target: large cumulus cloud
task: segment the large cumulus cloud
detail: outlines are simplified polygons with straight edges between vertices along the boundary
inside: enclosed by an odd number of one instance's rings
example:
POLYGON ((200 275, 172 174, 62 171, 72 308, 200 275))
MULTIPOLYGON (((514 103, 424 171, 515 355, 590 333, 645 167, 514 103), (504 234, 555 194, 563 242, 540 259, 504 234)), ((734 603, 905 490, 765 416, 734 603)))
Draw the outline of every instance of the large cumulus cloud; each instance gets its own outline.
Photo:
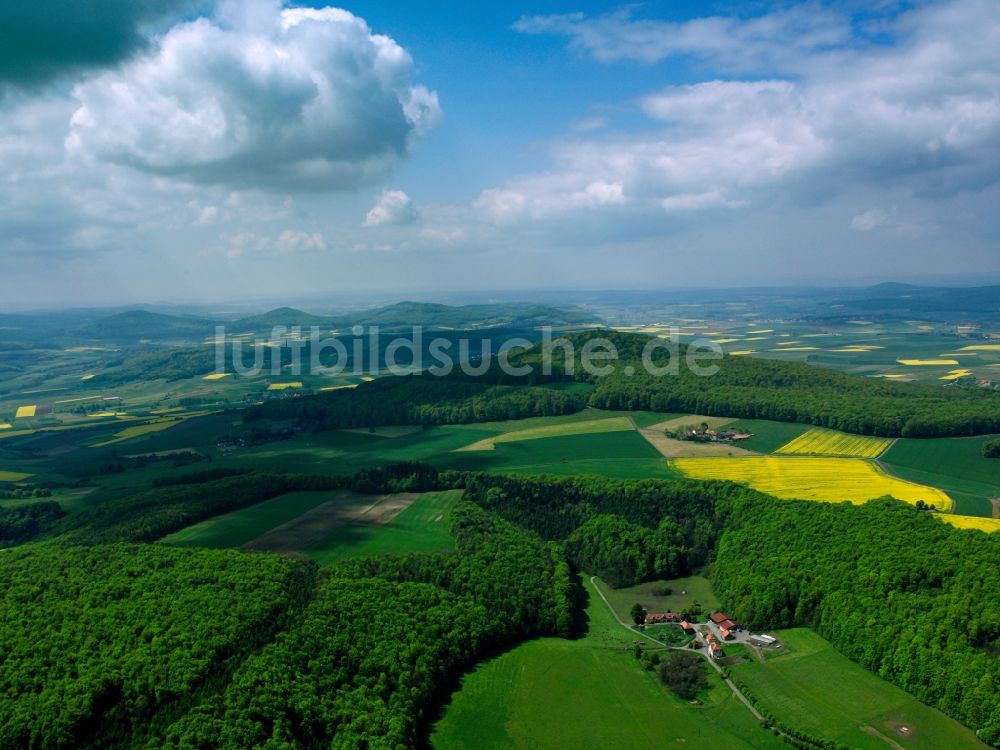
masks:
POLYGON ((388 173, 409 151, 415 138, 438 120, 441 114, 436 95, 413 82, 413 63, 408 53, 388 36, 374 34, 363 20, 339 8, 282 8, 280 2, 253 1, 223 6, 215 19, 202 18, 175 26, 161 38, 154 52, 75 86, 73 94, 81 105, 73 116, 67 146, 71 154, 128 165, 143 171, 197 183, 284 190, 319 190, 349 188, 374 182, 388 173))

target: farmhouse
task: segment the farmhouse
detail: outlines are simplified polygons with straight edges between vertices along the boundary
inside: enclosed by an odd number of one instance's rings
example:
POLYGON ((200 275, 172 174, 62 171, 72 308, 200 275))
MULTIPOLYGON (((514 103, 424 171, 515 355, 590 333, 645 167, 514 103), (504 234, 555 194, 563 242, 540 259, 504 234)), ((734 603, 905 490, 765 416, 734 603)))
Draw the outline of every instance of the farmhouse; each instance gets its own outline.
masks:
POLYGON ((719 658, 723 655, 723 651, 719 644, 713 640, 710 644, 710 654, 713 659, 719 658))
POLYGON ((683 620, 680 624, 680 629, 687 634, 690 634, 694 632, 694 628, 691 625, 687 620, 683 620))
POLYGON ((668 623, 679 622, 683 617, 678 613, 674 613, 668 612, 666 613, 650 613, 646 615, 644 622, 645 625, 668 623))
POLYGON ((721 629, 733 631, 737 631, 740 629, 739 625, 730 615, 723 613, 715 613, 710 616, 710 621, 721 629))
POLYGON ((734 636, 731 630, 724 627, 720 629, 720 634, 723 640, 733 640, 734 636))

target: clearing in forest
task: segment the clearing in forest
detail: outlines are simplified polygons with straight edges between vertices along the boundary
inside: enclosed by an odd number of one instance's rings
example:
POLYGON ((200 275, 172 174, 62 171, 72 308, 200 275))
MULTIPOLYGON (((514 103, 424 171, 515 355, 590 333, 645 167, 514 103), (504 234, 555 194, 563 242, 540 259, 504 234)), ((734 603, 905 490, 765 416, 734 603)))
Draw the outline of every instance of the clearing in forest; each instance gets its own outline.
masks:
POLYGON ((818 427, 809 430, 791 441, 777 450, 777 454, 795 454, 840 456, 864 458, 875 458, 882 454, 894 441, 890 438, 881 438, 853 435, 818 427))
POLYGON ((738 458, 676 458, 671 465, 690 478, 708 480, 726 480, 749 485, 753 488, 780 498, 836 502, 849 501, 857 504, 888 495, 912 504, 921 501, 943 511, 952 509, 952 499, 941 490, 891 477, 870 461, 854 458, 818 458, 791 456, 769 456, 738 458))
POLYGON ((386 524, 421 496, 415 493, 400 493, 374 496, 345 491, 337 494, 330 500, 271 530, 242 546, 248 550, 282 553, 299 552, 327 538, 337 529, 347 523, 360 522, 376 525, 386 524))

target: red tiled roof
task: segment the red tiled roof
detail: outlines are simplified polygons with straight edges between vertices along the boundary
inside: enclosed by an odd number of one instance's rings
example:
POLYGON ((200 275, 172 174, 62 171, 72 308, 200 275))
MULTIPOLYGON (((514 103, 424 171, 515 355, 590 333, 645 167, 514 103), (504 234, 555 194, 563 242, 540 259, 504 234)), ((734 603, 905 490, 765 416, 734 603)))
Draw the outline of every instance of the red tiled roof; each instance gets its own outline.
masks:
POLYGON ((711 622, 718 624, 723 622, 727 620, 732 620, 731 616, 727 614, 723 613, 716 613, 710 616, 711 622))

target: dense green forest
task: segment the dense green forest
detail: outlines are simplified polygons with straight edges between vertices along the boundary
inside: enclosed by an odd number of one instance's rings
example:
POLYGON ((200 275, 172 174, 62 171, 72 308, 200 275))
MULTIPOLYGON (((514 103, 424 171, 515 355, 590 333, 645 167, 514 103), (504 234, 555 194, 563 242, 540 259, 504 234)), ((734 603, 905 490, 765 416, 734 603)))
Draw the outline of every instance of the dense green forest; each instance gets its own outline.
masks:
POLYGON ((63 548, 35 544, 1 553, 0 583, 0 748, 72 748, 132 744, 173 712, 182 711, 190 697, 271 637, 311 589, 312 567, 273 556, 253 556, 232 552, 193 551, 147 545, 124 545, 63 548))
MULTIPOLYGON (((309 398, 277 399, 249 411, 250 418, 295 419, 310 430, 390 424, 450 424, 566 413, 589 406, 611 410, 643 410, 667 413, 687 413, 805 423, 860 434, 896 437, 944 437, 1000 432, 1000 393, 981 389, 943 388, 859 377, 800 363, 727 356, 718 361, 719 372, 710 377, 698 377, 682 361, 676 374, 651 375, 641 363, 643 349, 651 339, 643 335, 598 331, 566 335, 576 355, 570 363, 561 348, 555 348, 550 374, 543 372, 541 344, 509 357, 513 366, 530 366, 530 374, 508 375, 494 359, 481 375, 471 376, 457 370, 444 378, 425 375, 383 379, 361 384, 352 393, 334 392, 309 398), (611 373, 600 377, 585 374, 579 359, 586 342, 599 338, 612 342, 619 355, 611 373), (589 395, 571 394, 533 386, 574 379, 595 384, 589 395)), ((652 358, 657 366, 667 366, 670 354, 659 348, 652 358)), ((677 355, 683 361, 688 348, 680 344, 677 355)))
POLYGON ((579 590, 558 548, 466 502, 450 518, 456 552, 356 561, 321 573, 314 564, 269 555, 180 549, 148 544, 70 546, 36 544, 5 552, 0 576, 0 748, 157 747, 291 747, 392 748, 415 747, 426 716, 443 687, 480 656, 507 643, 538 635, 570 635, 578 628, 579 590))

